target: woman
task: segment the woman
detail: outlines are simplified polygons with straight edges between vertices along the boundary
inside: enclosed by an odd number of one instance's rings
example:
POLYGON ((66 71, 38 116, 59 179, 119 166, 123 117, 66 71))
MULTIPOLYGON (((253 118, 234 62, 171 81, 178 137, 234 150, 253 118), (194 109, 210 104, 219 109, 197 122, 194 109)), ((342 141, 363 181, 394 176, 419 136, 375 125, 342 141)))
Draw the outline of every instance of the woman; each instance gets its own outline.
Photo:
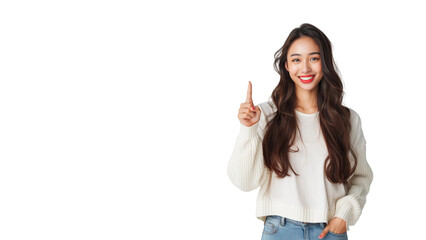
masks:
POLYGON ((373 178, 373 173, 366 159, 366 141, 363 134, 359 115, 353 110, 342 105, 343 93, 343 86, 333 60, 331 43, 323 32, 311 24, 303 24, 291 32, 284 44, 275 54, 274 68, 280 75, 280 81, 272 93, 272 100, 254 106, 252 98, 252 86, 250 81, 246 101, 241 104, 238 115, 241 125, 234 149, 228 164, 228 176, 237 187, 244 191, 250 191, 260 187, 257 199, 256 217, 264 222, 263 239, 347 239, 347 229, 356 223, 366 202, 366 196, 373 178))

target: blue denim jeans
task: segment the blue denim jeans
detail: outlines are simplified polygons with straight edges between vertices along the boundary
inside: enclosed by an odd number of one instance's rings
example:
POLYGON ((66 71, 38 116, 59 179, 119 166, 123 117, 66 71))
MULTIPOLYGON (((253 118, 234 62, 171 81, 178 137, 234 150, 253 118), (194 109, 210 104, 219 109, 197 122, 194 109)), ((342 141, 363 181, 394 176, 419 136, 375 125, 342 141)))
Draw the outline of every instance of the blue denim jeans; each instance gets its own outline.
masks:
MULTIPOLYGON (((324 229, 327 224, 325 223, 306 223, 290 219, 275 215, 269 215, 266 219, 264 224, 264 228, 261 240, 284 240, 288 239, 295 240, 318 240, 320 235, 324 229)), ((347 232, 341 234, 337 234, 329 231, 323 240, 348 240, 347 232)))

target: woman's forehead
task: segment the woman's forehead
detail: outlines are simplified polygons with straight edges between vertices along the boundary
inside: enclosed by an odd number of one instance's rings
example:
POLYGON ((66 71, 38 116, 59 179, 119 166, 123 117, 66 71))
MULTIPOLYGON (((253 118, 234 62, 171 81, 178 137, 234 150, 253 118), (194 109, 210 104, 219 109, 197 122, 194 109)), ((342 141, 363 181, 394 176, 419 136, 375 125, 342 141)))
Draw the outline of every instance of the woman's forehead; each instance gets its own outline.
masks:
POLYGON ((312 55, 313 53, 318 54, 319 52, 319 47, 313 39, 309 37, 301 37, 293 42, 290 47, 288 53, 289 56, 294 55, 312 55))

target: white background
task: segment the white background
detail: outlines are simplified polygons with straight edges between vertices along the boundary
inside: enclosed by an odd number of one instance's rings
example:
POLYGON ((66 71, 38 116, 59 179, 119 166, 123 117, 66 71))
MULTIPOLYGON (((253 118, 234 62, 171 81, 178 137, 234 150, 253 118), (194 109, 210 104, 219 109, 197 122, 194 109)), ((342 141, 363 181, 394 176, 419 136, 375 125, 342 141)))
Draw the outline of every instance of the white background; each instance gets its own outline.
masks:
POLYGON ((424 8, 416 1, 352 1, 145 1, 1 1, 0 10, 0 239, 260 239, 264 223, 255 218, 255 203, 258 189, 247 193, 236 188, 227 177, 226 169, 239 129, 237 114, 240 103, 245 100, 248 81, 253 83, 253 99, 256 104, 267 101, 280 78, 273 68, 273 54, 281 47, 291 30, 305 22, 315 25, 327 35, 333 44, 335 60, 341 73, 345 91, 344 104, 359 113, 367 143, 367 158, 374 172, 374 178, 362 216, 349 232, 349 239, 420 239, 424 223, 426 198, 424 194, 425 156, 425 45, 424 8))

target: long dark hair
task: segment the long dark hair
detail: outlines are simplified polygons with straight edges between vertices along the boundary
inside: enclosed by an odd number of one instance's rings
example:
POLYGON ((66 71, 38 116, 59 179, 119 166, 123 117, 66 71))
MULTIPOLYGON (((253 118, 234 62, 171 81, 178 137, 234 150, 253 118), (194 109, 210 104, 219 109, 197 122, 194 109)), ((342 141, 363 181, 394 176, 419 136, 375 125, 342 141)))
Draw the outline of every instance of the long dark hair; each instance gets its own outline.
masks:
POLYGON ((280 81, 272 93, 271 98, 277 109, 274 116, 266 125, 264 138, 262 143, 264 160, 266 167, 274 171, 279 177, 283 178, 291 175, 287 172, 291 169, 296 176, 297 174, 292 167, 289 160, 289 152, 298 152, 290 147, 295 143, 296 130, 300 131, 297 122, 297 116, 295 112, 296 97, 295 90, 295 85, 285 67, 288 51, 292 43, 299 38, 305 36, 312 38, 319 47, 323 76, 318 86, 317 105, 318 105, 320 125, 329 154, 325 159, 324 170, 329 181, 333 183, 346 183, 355 170, 357 163, 357 158, 355 153, 350 146, 350 133, 351 129, 349 108, 342 105, 343 93, 343 84, 337 72, 337 67, 333 59, 331 42, 323 32, 311 24, 304 23, 298 28, 293 29, 286 40, 284 44, 275 54, 274 69, 280 74, 280 81), (353 154, 354 158, 354 164, 351 168, 349 157, 349 152, 353 154))

